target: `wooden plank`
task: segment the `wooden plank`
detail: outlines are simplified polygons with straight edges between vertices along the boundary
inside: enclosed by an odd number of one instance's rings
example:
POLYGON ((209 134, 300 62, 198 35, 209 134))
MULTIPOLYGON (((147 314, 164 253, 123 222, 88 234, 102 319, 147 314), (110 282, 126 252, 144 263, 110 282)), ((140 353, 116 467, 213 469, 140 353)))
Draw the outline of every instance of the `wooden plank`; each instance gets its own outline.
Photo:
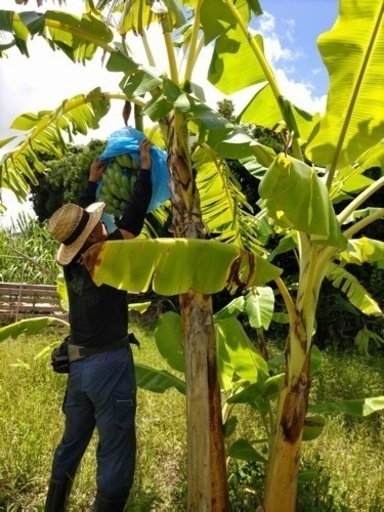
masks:
POLYGON ((60 311, 64 312, 61 307, 59 308, 53 305, 45 304, 39 304, 35 306, 25 305, 18 305, 13 308, 7 308, 6 305, 0 305, 0 313, 14 313, 12 314, 21 313, 39 313, 43 312, 47 313, 54 312, 60 312, 60 311))
POLYGON ((48 291, 33 291, 19 290, 2 289, 4 290, 0 290, 0 297, 20 297, 18 296, 25 297, 48 297, 53 298, 57 297, 57 292, 56 290, 48 291))
POLYGON ((22 292, 25 294, 34 294, 39 293, 37 294, 57 295, 57 291, 56 286, 44 285, 22 285, 14 283, 0 283, 0 295, 7 294, 5 293, 10 293, 14 294, 22 292))
POLYGON ((38 304, 42 304, 47 303, 60 306, 61 303, 59 298, 51 297, 48 298, 44 297, 35 297, 31 299, 24 297, 19 298, 17 297, 8 297, 6 301, 5 299, 0 297, 0 305, 9 304, 25 304, 30 306, 34 306, 38 304))
POLYGON ((56 286, 55 285, 37 284, 21 283, 17 282, 2 282, 1 284, 0 282, 0 287, 3 286, 19 288, 21 287, 26 288, 34 288, 38 289, 51 288, 56 288, 56 286))
POLYGON ((48 315, 53 314, 63 316, 68 314, 61 306, 60 299, 58 296, 56 286, 52 285, 33 285, 22 283, 0 283, 0 315, 5 315, 18 318, 19 316, 48 315))

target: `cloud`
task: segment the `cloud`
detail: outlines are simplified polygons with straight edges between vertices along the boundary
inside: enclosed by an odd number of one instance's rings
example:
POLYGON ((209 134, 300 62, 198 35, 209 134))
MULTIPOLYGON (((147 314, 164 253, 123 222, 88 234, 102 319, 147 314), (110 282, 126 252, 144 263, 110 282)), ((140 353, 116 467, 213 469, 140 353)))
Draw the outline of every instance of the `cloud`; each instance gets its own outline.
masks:
POLYGON ((289 79, 284 70, 280 69, 276 69, 275 74, 283 95, 294 104, 309 113, 324 112, 326 101, 326 95, 320 96, 313 96, 313 87, 310 83, 299 82, 289 79))
MULTIPOLYGON (((263 37, 265 55, 273 70, 277 81, 283 95, 287 97, 294 104, 310 113, 321 112, 325 111, 326 95, 316 96, 314 85, 309 81, 298 80, 292 77, 298 74, 298 66, 304 56, 302 48, 296 43, 295 32, 295 22, 292 18, 283 20, 283 24, 286 30, 277 31, 276 26, 276 20, 273 15, 265 11, 258 19, 258 29, 263 37)), ((315 74, 321 70, 314 70, 312 74, 315 74)))
POLYGON ((294 44, 294 34, 295 21, 292 19, 288 20, 284 20, 283 24, 288 28, 277 34, 276 27, 276 20, 274 16, 268 12, 264 12, 263 15, 258 18, 258 30, 263 36, 265 48, 265 54, 269 62, 275 63, 296 60, 302 56, 302 52, 301 47, 291 48, 284 44, 285 39, 286 40, 294 44))

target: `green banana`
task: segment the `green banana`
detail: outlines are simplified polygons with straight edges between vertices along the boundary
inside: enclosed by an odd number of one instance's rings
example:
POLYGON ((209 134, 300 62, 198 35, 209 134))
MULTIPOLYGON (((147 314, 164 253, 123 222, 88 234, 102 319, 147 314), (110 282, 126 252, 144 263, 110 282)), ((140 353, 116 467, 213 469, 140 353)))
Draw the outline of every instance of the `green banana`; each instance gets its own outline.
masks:
POLYGON ((102 184, 99 192, 98 199, 106 203, 105 211, 114 215, 117 217, 121 217, 123 211, 126 203, 133 189, 136 179, 139 165, 130 154, 125 153, 116 156, 112 159, 103 174, 102 184), (130 171, 128 176, 124 170, 130 171))
POLYGON ((130 180, 129 179, 127 175, 123 174, 122 179, 122 194, 124 199, 127 200, 131 192, 130 180))
POLYGON ((119 187, 116 183, 112 183, 110 186, 110 189, 113 195, 116 198, 121 199, 119 200, 123 199, 121 191, 121 187, 119 187))
POLYGON ((115 157, 115 161, 123 168, 131 168, 132 164, 132 157, 128 153, 124 153, 115 157))
POLYGON ((139 165, 136 161, 136 160, 132 158, 132 162, 131 169, 135 170, 139 170, 139 165))

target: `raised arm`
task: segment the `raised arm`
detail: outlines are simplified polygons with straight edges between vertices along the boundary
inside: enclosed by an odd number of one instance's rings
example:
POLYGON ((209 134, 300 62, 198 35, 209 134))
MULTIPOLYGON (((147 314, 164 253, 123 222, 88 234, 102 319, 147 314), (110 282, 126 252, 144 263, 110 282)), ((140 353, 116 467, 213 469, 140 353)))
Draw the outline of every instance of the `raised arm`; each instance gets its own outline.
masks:
POLYGON ((132 239, 139 235, 143 227, 146 213, 151 199, 152 191, 152 183, 151 176, 152 162, 150 154, 150 149, 152 144, 148 139, 144 139, 139 145, 141 168, 139 172, 132 192, 127 201, 122 217, 118 222, 117 225, 122 235, 125 239, 132 239))

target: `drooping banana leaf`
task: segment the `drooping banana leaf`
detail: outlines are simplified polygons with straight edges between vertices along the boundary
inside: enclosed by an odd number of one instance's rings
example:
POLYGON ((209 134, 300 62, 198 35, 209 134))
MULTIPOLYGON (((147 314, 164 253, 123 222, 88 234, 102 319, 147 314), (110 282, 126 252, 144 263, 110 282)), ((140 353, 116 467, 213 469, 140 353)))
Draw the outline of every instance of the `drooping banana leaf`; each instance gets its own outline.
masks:
POLYGON ((252 209, 240 189, 240 185, 235 178, 225 160, 221 158, 207 146, 197 147, 192 156, 194 167, 197 171, 196 182, 199 189, 203 219, 208 229, 208 233, 215 235, 219 234, 219 239, 253 252, 260 252, 260 243, 258 237, 258 223, 252 213, 252 209))
POLYGON ((317 175, 315 170, 304 163, 281 153, 276 159, 260 182, 259 191, 261 198, 265 200, 266 208, 275 221, 285 227, 290 227, 309 234, 314 242, 327 244, 344 249, 347 243, 345 238, 342 234, 325 184, 317 175))
POLYGON ((246 288, 257 286, 276 278, 281 274, 281 270, 268 262, 260 256, 250 253, 231 245, 209 240, 172 239, 160 238, 151 240, 143 240, 139 239, 118 241, 110 241, 96 244, 86 251, 83 262, 88 268, 95 283, 99 285, 104 283, 119 289, 130 291, 145 292, 151 287, 157 294, 169 296, 185 293, 191 289, 203 293, 210 294, 219 292, 227 286, 234 290, 238 288, 246 288))
POLYGON ((142 34, 144 30, 148 28, 151 23, 160 21, 166 16, 170 28, 180 28, 186 22, 183 12, 178 3, 174 0, 127 0, 126 2, 122 2, 120 10, 122 11, 118 27, 119 33, 123 35, 130 31, 138 34, 142 34))
POLYGON ((383 316, 383 313, 380 308, 379 305, 371 296, 354 276, 344 268, 333 263, 332 262, 327 270, 326 276, 331 282, 334 287, 339 289, 345 293, 350 303, 360 311, 366 315, 379 316, 383 316))
POLYGON ((361 265, 366 262, 377 263, 382 267, 384 267, 384 242, 363 236, 358 239, 351 239, 348 243, 348 250, 340 252, 338 256, 341 262, 345 264, 349 263, 361 265))
POLYGON ((12 122, 11 128, 20 131, 19 143, 9 152, 4 155, 0 163, 0 170, 2 185, 10 188, 19 198, 26 199, 29 189, 30 183, 37 185, 37 179, 34 171, 43 172, 44 166, 39 159, 39 153, 53 155, 59 158, 67 151, 67 143, 64 138, 65 133, 72 141, 72 135, 79 133, 86 135, 89 129, 95 129, 99 127, 99 122, 107 113, 111 105, 107 94, 97 88, 86 95, 81 94, 62 102, 58 108, 52 111, 42 111, 37 114, 29 113, 21 115, 12 122))
POLYGON ((0 328, 0 343, 10 337, 15 339, 22 334, 33 334, 41 332, 45 328, 53 324, 57 323, 70 327, 67 321, 52 317, 43 317, 27 318, 0 328))
POLYGON ((306 151, 307 156, 315 165, 329 166, 334 170, 350 165, 360 155, 383 138, 384 122, 383 67, 382 58, 384 42, 384 8, 382 0, 340 0, 339 15, 332 29, 318 37, 318 45, 330 77, 330 85, 325 116, 310 138, 306 151))

